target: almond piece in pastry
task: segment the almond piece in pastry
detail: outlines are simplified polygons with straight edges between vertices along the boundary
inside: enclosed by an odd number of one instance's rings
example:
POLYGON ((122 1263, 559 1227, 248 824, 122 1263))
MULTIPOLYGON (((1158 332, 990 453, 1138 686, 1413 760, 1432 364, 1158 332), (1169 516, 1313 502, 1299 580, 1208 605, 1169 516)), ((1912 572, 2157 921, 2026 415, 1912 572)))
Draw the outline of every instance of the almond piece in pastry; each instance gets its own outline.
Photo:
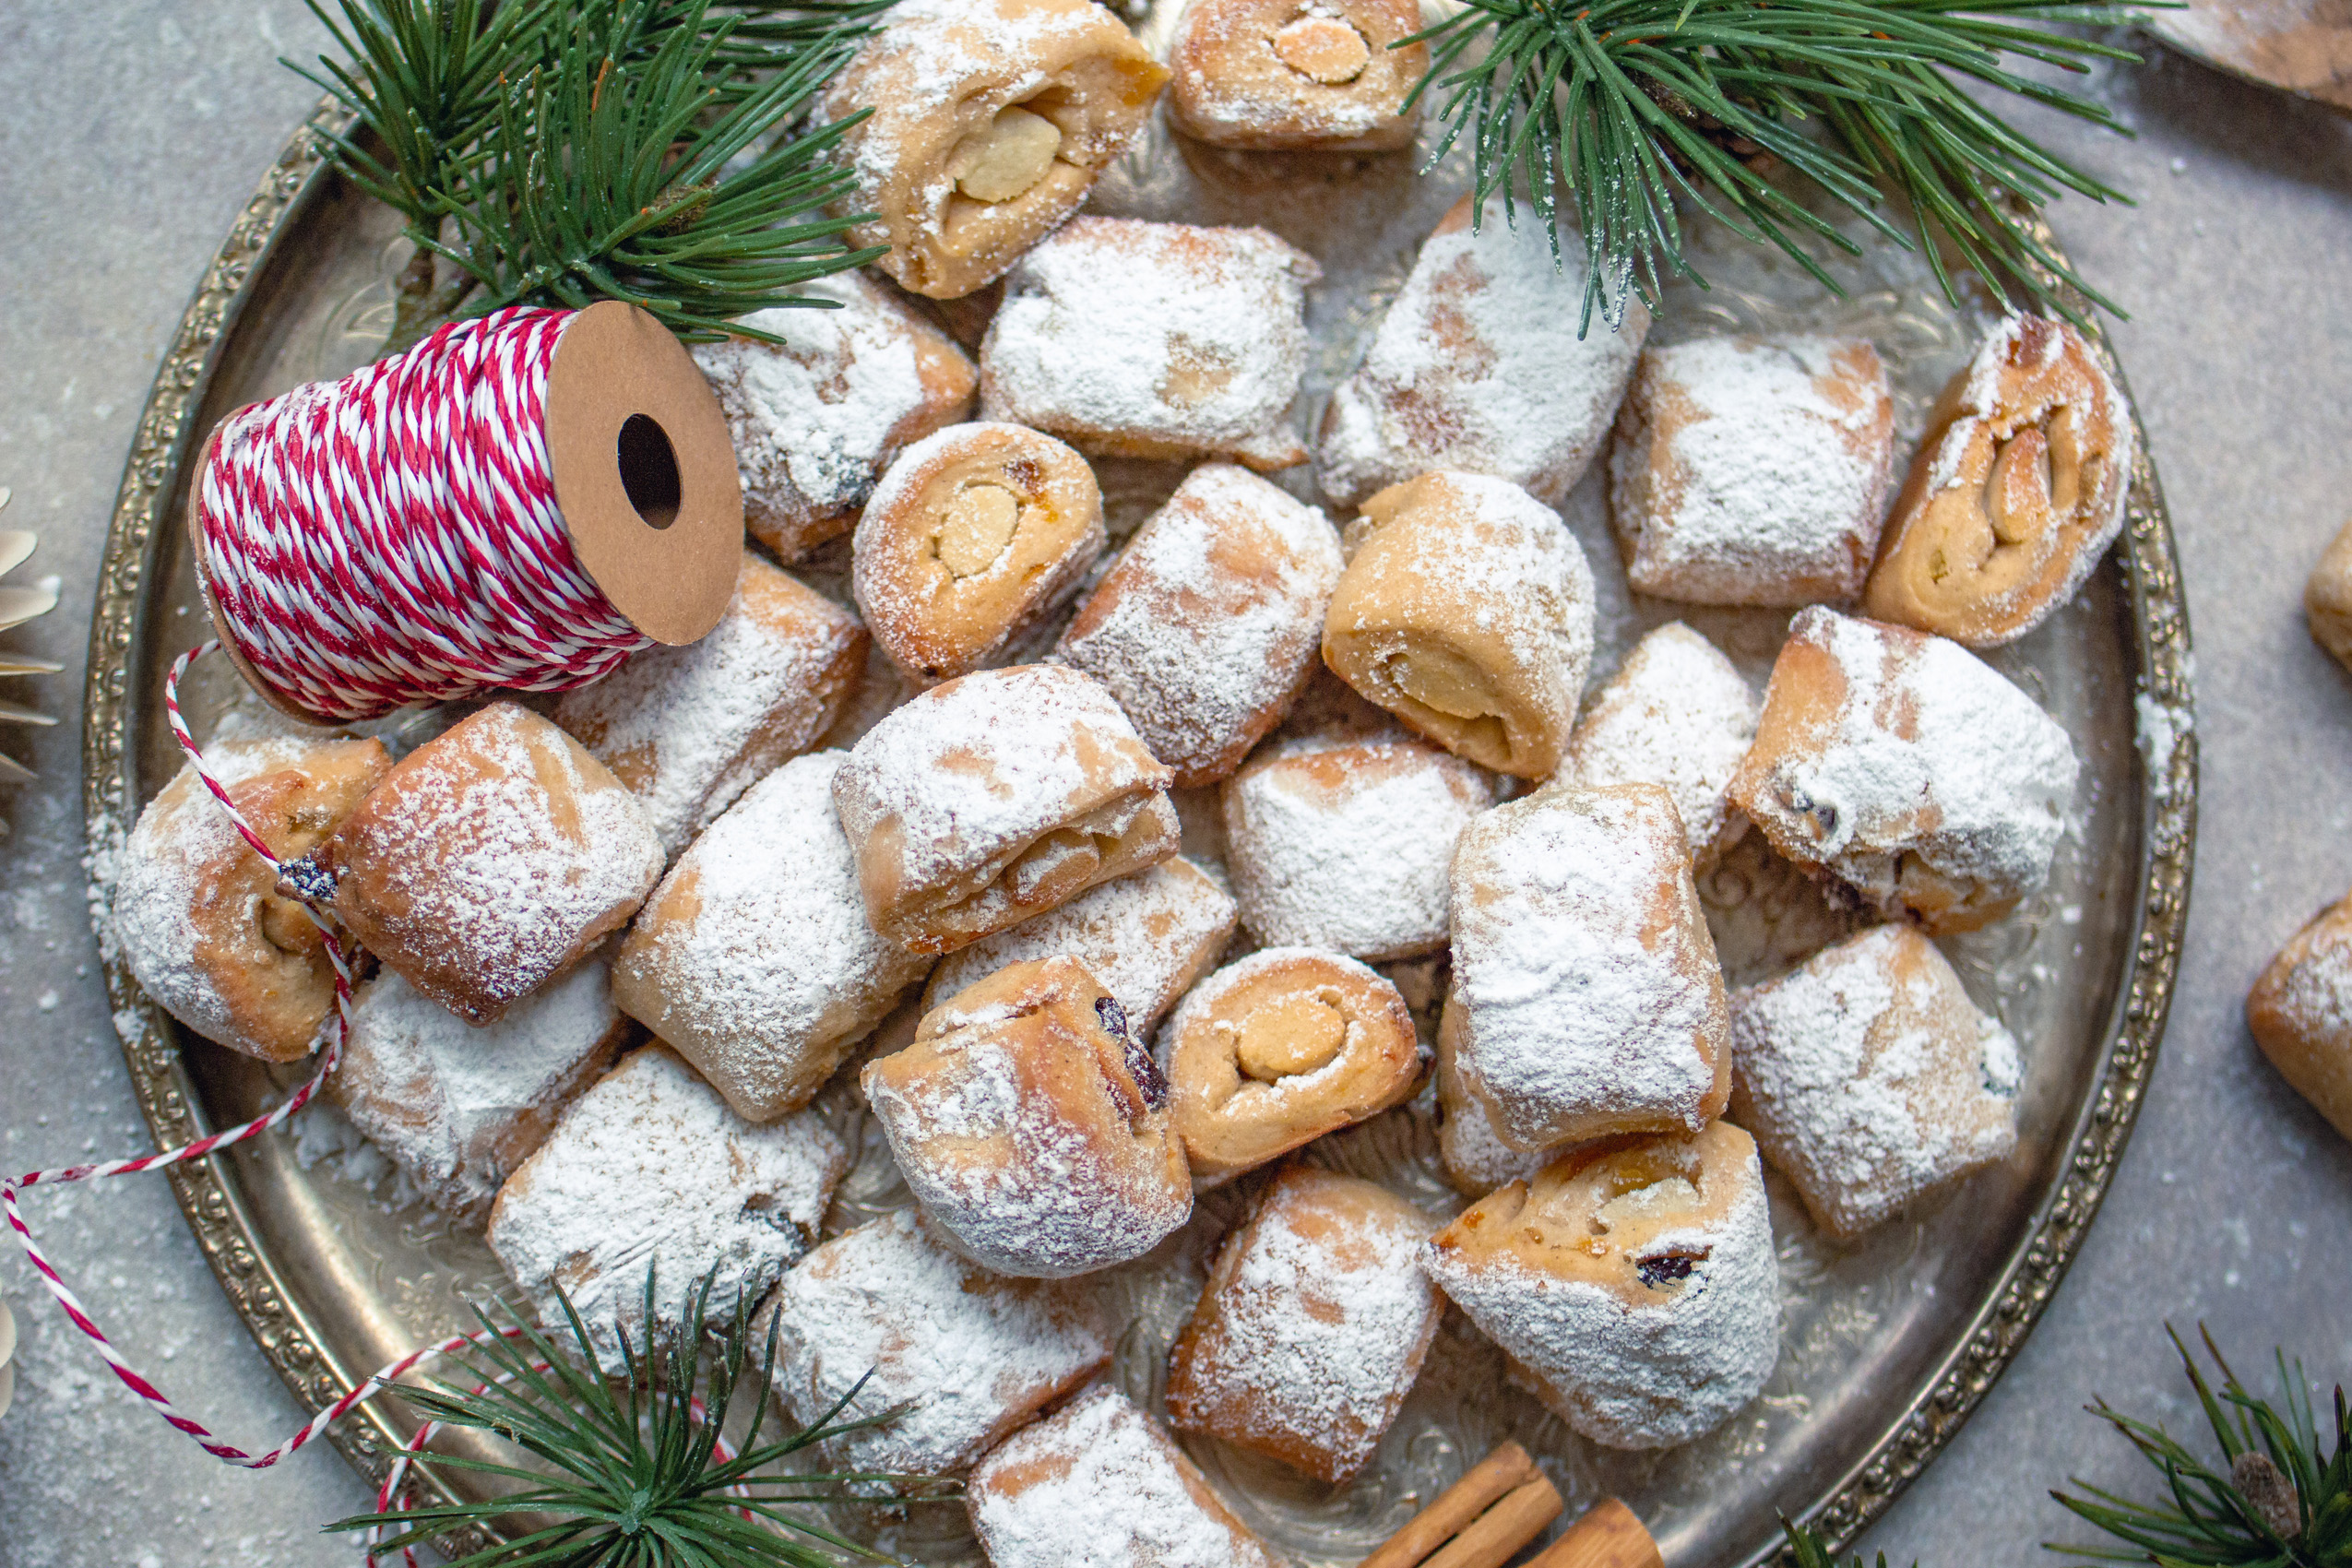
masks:
POLYGON ((2023 314, 2005 319, 1941 397, 1888 527, 1861 605, 1867 614, 1945 636, 1974 649, 2001 646, 2025 635, 2073 596, 2120 529, 2134 455, 2134 429, 2125 399, 2086 339, 2069 324, 2023 314))
POLYGON ((1566 750, 1591 659, 1595 613, 1592 576, 1580 548, 1554 511, 1511 483, 1473 474, 1435 471, 1368 499, 1348 536, 1355 551, 1326 612, 1322 647, 1326 664, 1357 691, 1438 744, 1491 770, 1540 780, 1557 769, 1566 750))
POLYGON ((1190 0, 1178 18, 1170 49, 1170 121, 1182 133, 1209 145, 1259 150, 1382 150, 1410 146, 1420 113, 1406 101, 1429 64, 1426 43, 1394 47, 1423 26, 1417 0, 1190 0))
POLYGON ((1746 1132, 1717 1121, 1693 1135, 1606 1140, 1568 1151, 1527 1182, 1514 1182, 1472 1206, 1436 1236, 1425 1254, 1425 1266, 1451 1300, 1513 1360, 1513 1373, 1575 1431, 1610 1448, 1650 1449, 1683 1443, 1721 1424, 1758 1393, 1777 1360, 1780 1313, 1776 1258, 1758 1152, 1746 1132))
POLYGON ((841 147, 854 184, 835 208, 842 216, 861 216, 847 236, 854 246, 888 245, 880 267, 916 294, 957 299, 990 282, 1078 208, 1099 173, 1137 135, 1168 74, 1109 10, 1087 0, 899 0, 819 101, 822 118, 837 121, 872 111, 846 133, 841 147))
POLYGON ((923 685, 970 672, 995 660, 1015 636, 1067 600, 1106 545, 1100 493, 1085 458, 1055 438, 1011 423, 979 422, 948 427, 914 445, 894 463, 868 503, 855 532, 852 586, 856 600, 877 643, 911 683, 923 685))

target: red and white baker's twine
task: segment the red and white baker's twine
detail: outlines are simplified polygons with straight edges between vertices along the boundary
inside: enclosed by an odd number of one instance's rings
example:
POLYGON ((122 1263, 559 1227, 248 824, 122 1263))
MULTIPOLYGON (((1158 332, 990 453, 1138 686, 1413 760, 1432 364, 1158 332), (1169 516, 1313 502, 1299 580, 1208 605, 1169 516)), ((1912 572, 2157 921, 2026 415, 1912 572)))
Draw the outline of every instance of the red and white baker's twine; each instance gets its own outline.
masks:
POLYGON ((237 411, 221 424, 196 502, 196 542, 222 634, 273 693, 326 723, 377 717, 414 702, 450 700, 497 687, 554 692, 598 679, 651 641, 618 612, 578 563, 558 508, 543 421, 550 366, 570 312, 517 307, 440 327, 417 346, 336 382, 313 384, 237 411))

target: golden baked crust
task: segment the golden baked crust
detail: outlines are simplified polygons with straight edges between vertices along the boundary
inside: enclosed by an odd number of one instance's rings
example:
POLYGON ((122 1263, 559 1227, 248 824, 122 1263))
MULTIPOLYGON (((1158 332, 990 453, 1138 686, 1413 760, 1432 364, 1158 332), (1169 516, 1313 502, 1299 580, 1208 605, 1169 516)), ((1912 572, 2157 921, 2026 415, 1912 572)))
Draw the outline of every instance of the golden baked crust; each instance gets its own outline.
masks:
POLYGON ((2352 668, 2352 522, 2347 522, 2333 540, 2308 578, 2305 593, 2306 617, 2313 638, 2339 660, 2352 668))
POLYGON ((856 852, 868 914, 877 931, 916 952, 946 953, 1051 909, 1090 887, 1164 860, 1180 848, 1179 823, 1165 791, 1170 771, 1153 758, 1111 697, 1088 677, 1063 667, 1040 665, 977 672, 934 688, 895 710, 861 740, 834 783, 838 819, 856 852))
MULTIPOLYGON (((192 766, 186 766, 148 805, 125 842, 114 890, 113 927, 142 989, 182 1023, 220 1044, 268 1062, 290 1062, 307 1055, 333 1002, 333 974, 322 934, 297 902, 275 892, 276 873, 245 844, 192 766)), ((238 808, 274 853, 287 860, 310 852, 375 786, 393 765, 383 744, 372 738, 317 742, 290 739, 214 745, 207 760, 238 808)))
POLYGON ((2352 897, 2321 911, 2286 944, 2253 984, 2246 1006, 2249 1027, 2261 1049, 2280 1075, 2345 1137, 2352 1140, 2352 897))
POLYGON ((2120 529, 2133 461, 2134 430, 2126 402, 2088 341, 2071 325, 2033 315, 2013 315, 2002 323, 1940 397, 1887 529, 1861 605, 1869 615, 1937 634, 1978 649, 2022 637, 2073 595, 2120 529))
POLYGON ((1249 1219, 1224 1241, 1197 1307, 1170 1350, 1166 1397, 1170 1423, 1270 1455, 1328 1483, 1344 1482, 1363 1467, 1417 1378, 1443 1314, 1443 1301, 1418 1267, 1418 1253, 1435 1225, 1410 1204, 1368 1181, 1294 1164, 1279 1173, 1249 1219))
POLYGON ((920 686, 969 673, 992 660, 1019 631, 1065 601, 1106 545, 1100 493, 1087 460, 1061 441, 1016 424, 979 422, 949 427, 914 445, 893 465, 867 505, 855 533, 852 590, 879 645, 909 680, 920 686))
POLYGON ((877 213, 849 230, 851 245, 888 245, 879 267, 913 292, 943 300, 964 296, 992 280, 1079 206, 1101 170, 1135 137, 1168 74, 1108 10, 1087 0, 901 0, 833 82, 820 101, 819 114, 833 121, 873 111, 844 136, 843 153, 856 183, 835 208, 841 216, 877 213))
POLYGON ((1015 1277, 1061 1278, 1138 1257, 1183 1223, 1192 1207, 1183 1143, 1171 1127, 1165 1086, 1148 1051, 1127 1029, 1115 1000, 1076 960, 1058 957, 1011 965, 925 1015, 910 1046, 868 1063, 859 1077, 910 1188, 925 1211, 974 1260, 1015 1277))
POLYGON ((428 996, 477 1023, 486 1023, 579 960, 599 939, 626 923, 660 876, 663 852, 644 810, 613 774, 552 721, 504 701, 481 709, 403 758, 309 858, 334 886, 331 909, 360 944, 428 996))
POLYGON ((1382 491, 1366 501, 1348 537, 1354 551, 1326 614, 1322 648, 1326 663, 1356 690, 1437 743, 1490 769, 1532 778, 1546 778, 1557 768, 1566 747, 1591 658, 1594 613, 1592 577, 1580 549, 1555 512, 1505 481, 1441 470, 1382 491))
POLYGON ((1191 0, 1178 18, 1170 48, 1170 121, 1185 135, 1212 145, 1247 149, 1379 150, 1410 146, 1420 114, 1405 102, 1429 63, 1426 44, 1393 47, 1422 28, 1421 14, 1414 0, 1191 0))
POLYGON ((1424 1062, 1410 1014, 1394 985, 1372 969, 1340 955, 1276 947, 1249 956, 1209 977, 1181 1002, 1165 1032, 1175 1120, 1195 1177, 1211 1183, 1261 1165, 1328 1132, 1365 1120, 1409 1097, 1424 1062))

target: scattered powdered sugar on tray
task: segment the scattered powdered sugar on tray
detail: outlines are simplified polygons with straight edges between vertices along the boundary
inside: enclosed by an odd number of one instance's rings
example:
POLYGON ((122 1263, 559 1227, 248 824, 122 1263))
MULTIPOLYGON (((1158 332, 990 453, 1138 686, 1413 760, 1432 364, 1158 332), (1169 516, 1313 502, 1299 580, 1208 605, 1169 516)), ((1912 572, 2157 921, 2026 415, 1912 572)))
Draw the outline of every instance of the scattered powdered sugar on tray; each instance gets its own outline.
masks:
POLYGON ((1644 781, 1663 786, 1674 798, 1694 861, 1705 864, 1746 829, 1745 820, 1727 802, 1725 791, 1755 737, 1757 698, 1730 659, 1701 635, 1677 621, 1650 631, 1587 706, 1574 733, 1563 776, 1586 788, 1644 781))
POLYGON ((1580 339, 1586 274, 1582 242, 1572 232, 1552 236, 1526 207, 1510 221, 1495 202, 1474 232, 1467 197, 1430 236, 1358 369, 1331 397, 1315 455, 1317 481, 1329 500, 1348 505, 1434 468, 1458 469, 1507 480, 1555 504, 1598 454, 1648 327, 1648 313, 1638 299, 1625 299, 1623 324, 1612 331, 1604 320, 1580 339))
POLYGON ((824 1243, 788 1272, 769 1306, 779 1329, 773 1384, 789 1415, 807 1426, 834 1410, 863 1379, 862 1389, 838 1420, 867 1419, 903 1403, 909 1407, 893 1420, 844 1434, 827 1445, 840 1468, 941 1476, 964 1470, 1000 1439, 1109 1361, 1111 1335, 1089 1284, 1006 1278, 963 1258, 942 1242, 915 1211, 902 1209, 824 1243))
MULTIPOLYGON (((744 1123, 675 1052, 657 1044, 634 1052, 569 1107, 541 1146, 503 1187, 489 1220, 488 1244, 549 1324, 564 1321, 552 1287, 562 1285, 609 1365, 618 1358, 615 1321, 642 1347, 646 1272, 658 1268, 657 1297, 666 1301, 715 1269, 711 1301, 756 1301, 814 1240, 832 1193, 849 1165, 847 1146, 816 1115, 803 1111, 765 1126, 744 1123)), ((666 1316, 655 1328, 666 1333, 675 1326, 666 1316)))
POLYGON ((1014 1434, 975 1471, 967 1496, 974 1525, 992 1562, 1027 1568, 1107 1568, 1147 1564, 1154 1568, 1277 1568, 1273 1555, 1218 1503, 1197 1469, 1144 1412, 1114 1387, 1098 1385, 1051 1419, 1014 1434))
POLYGON ((1264 230, 1146 223, 1134 220, 1078 217, 1026 254, 1006 275, 1005 294, 980 350, 982 414, 1146 457, 1197 452, 1238 457, 1258 467, 1279 468, 1303 461, 1307 454, 1289 421, 1310 350, 1303 317, 1304 290, 1322 274, 1314 259, 1264 230))
POLYGON ((1480 770, 1446 752, 1393 733, 1362 738, 1336 735, 1301 737, 1262 749, 1221 791, 1229 870, 1244 921, 1253 936, 1266 944, 1329 949, 1372 962, 1406 957, 1443 945, 1448 934, 1449 870, 1460 829, 1494 802, 1493 781, 1480 770))

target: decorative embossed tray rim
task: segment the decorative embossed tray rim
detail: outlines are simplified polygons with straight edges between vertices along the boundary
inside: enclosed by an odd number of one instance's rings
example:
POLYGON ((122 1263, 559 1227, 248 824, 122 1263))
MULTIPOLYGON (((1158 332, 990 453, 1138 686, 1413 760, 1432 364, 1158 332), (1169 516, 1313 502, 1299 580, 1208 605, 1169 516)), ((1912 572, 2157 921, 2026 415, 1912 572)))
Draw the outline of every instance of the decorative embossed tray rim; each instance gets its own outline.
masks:
MULTIPOLYGON (((2126 948, 2129 967, 2106 1025, 2095 1092, 2075 1111, 2061 1178, 2042 1197, 2028 1234, 2012 1250, 1993 1289, 1896 1420, 1799 1515, 1841 1544, 1859 1534, 1947 1443, 1983 1398, 2048 1305, 2100 1206, 2139 1111, 2165 1023, 2180 959, 2194 840, 2197 758, 2193 733, 2181 733, 2166 757, 2143 758, 2138 783, 2143 850, 2126 948)), ((315 132, 343 125, 336 105, 324 101, 295 131, 224 240, 166 350, 128 457, 97 579, 85 694, 84 803, 87 842, 94 857, 111 853, 136 815, 136 745, 161 695, 132 687, 143 612, 152 599, 157 538, 190 454, 195 416, 271 253, 294 233, 328 178, 315 150, 315 132)), ((202 1252, 272 1365, 305 1408, 322 1409, 374 1369, 344 1365, 320 1324, 319 1304, 303 1299, 225 1163, 219 1158, 171 1167, 172 1187, 202 1252)), ((2143 430, 2119 558, 2126 577, 2140 700, 2183 712, 2191 708, 2189 625, 2171 528, 2143 430)), ((181 1144, 208 1131, 172 1023, 144 994, 118 955, 104 963, 110 999, 140 1106, 160 1147, 181 1144)), ((329 1438, 362 1475, 380 1482, 405 1431, 381 1403, 362 1408, 328 1429, 329 1438)), ((2105 339, 2098 350, 2120 379, 2105 339)))

